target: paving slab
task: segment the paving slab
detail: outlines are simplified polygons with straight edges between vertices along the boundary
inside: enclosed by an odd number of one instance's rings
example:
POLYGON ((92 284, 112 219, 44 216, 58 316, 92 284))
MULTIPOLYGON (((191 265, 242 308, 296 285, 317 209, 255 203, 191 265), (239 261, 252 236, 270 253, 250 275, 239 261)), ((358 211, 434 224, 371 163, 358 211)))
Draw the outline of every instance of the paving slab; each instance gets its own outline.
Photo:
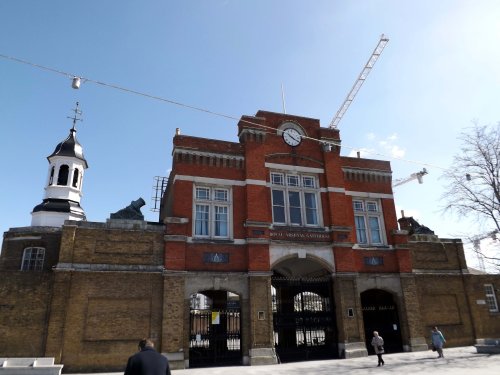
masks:
MULTIPOLYGON (((392 374, 397 375, 431 374, 476 375, 500 375, 500 354, 478 354, 474 346, 454 348, 444 348, 445 358, 437 358, 437 353, 430 351, 388 354, 384 355, 385 366, 377 367, 377 356, 371 356, 359 358, 336 360, 310 361, 272 365, 254 366, 241 366, 219 367, 173 370, 171 375, 332 375, 337 374, 350 375, 392 374)), ((118 375, 123 373, 110 373, 109 375, 118 375)))

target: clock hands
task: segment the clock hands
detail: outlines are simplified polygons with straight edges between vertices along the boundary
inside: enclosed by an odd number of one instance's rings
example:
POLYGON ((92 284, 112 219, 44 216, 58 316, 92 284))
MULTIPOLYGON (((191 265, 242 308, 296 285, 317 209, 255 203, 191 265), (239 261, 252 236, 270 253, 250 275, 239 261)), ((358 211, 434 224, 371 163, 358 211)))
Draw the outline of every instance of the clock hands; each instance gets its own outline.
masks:
POLYGON ((292 128, 288 128, 283 131, 283 138, 285 142, 289 145, 293 147, 297 146, 301 143, 302 139, 302 135, 296 130, 292 128))

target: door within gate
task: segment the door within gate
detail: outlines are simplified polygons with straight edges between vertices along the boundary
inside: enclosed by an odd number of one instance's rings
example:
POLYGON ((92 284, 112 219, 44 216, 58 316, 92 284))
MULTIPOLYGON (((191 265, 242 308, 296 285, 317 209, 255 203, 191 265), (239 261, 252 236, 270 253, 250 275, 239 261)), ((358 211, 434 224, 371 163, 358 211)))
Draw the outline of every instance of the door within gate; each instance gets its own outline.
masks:
POLYGON ((190 319, 189 367, 203 367, 233 365, 238 365, 242 364, 241 348, 240 309, 213 310, 206 309, 204 310, 190 310, 190 319))
POLYGON ((272 285, 273 319, 275 348, 281 362, 285 362, 338 358, 337 335, 333 302, 331 296, 331 282, 330 278, 322 279, 296 279, 272 277, 272 285))
POLYGON ((400 328, 397 306, 392 294, 382 290, 373 289, 361 293, 361 300, 365 332, 366 343, 369 354, 375 354, 371 342, 373 335, 373 331, 378 331, 383 338, 385 342, 384 346, 386 353, 403 352, 401 329, 400 328))

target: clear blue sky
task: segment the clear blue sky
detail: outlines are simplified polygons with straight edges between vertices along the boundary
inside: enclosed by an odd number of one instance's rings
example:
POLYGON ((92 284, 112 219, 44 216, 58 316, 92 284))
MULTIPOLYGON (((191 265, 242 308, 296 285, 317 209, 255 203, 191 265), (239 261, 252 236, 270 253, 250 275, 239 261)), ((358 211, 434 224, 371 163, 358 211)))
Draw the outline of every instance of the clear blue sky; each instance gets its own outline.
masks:
MULTIPOLYGON (((487 125, 500 121, 498 98, 500 78, 500 2, 493 0, 440 0, 304 1, 240 0, 168 1, 152 0, 62 1, 17 0, 0 2, 0 54, 12 56, 51 68, 236 117, 255 114, 258 109, 282 112, 281 87, 283 83, 287 113, 321 119, 322 125, 327 127, 384 32, 391 40, 340 125, 344 156, 356 150, 373 151, 386 156, 363 153, 362 156, 392 160, 393 176, 401 179, 425 167, 430 171, 423 184, 409 183, 394 189, 399 217, 401 208, 444 238, 489 230, 475 226, 465 219, 442 215, 439 210, 443 191, 442 168, 449 167, 454 153, 458 152, 457 135, 474 120, 487 125), (394 160, 392 155, 427 164, 394 160)), ((140 196, 148 203, 142 210, 148 220, 157 221, 157 214, 150 211, 154 175, 167 176, 171 163, 172 138, 178 126, 184 134, 237 142, 237 122, 86 82, 77 90, 72 90, 70 78, 0 58, 0 208, 0 230, 30 225, 32 208, 42 201, 48 166, 46 158, 67 135, 72 122, 66 118, 79 100, 84 120, 76 133, 89 165, 84 182, 82 204, 90 221, 102 221, 140 196)))

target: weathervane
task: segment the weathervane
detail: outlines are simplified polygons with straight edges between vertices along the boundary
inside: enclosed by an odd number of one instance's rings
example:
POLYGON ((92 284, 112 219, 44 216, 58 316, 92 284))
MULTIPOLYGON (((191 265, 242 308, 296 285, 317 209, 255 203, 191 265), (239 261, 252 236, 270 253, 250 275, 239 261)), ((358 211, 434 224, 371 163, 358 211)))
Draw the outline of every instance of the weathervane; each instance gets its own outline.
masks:
POLYGON ((68 116, 66 117, 73 120, 73 123, 72 130, 76 131, 75 126, 76 128, 76 122, 79 121, 83 121, 83 119, 79 118, 78 119, 78 115, 82 115, 82 111, 80 110, 79 109, 79 102, 76 102, 76 106, 74 110, 73 109, 74 114, 73 117, 68 116))

